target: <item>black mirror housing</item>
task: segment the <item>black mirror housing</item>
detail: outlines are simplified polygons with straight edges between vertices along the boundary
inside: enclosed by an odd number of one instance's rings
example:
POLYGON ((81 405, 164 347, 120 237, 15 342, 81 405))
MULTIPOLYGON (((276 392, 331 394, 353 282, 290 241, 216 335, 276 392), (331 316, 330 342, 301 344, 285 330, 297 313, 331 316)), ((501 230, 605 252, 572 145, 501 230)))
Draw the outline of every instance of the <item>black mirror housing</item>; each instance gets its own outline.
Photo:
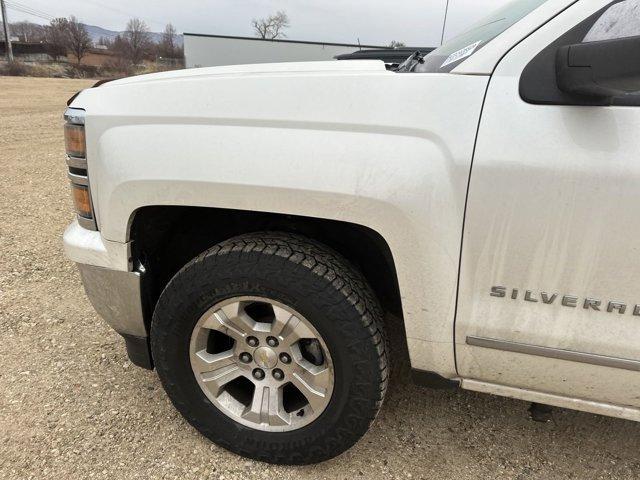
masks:
POLYGON ((592 97, 609 98, 627 94, 640 92, 640 36, 583 43, 564 46, 559 48, 556 55, 556 80, 559 89, 569 94, 592 97))

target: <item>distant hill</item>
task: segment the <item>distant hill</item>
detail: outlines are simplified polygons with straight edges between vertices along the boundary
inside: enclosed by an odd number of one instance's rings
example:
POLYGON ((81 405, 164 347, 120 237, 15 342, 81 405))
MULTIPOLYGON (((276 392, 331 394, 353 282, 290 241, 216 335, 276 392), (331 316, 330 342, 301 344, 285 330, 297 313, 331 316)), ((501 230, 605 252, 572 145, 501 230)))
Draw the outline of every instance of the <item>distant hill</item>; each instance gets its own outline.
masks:
MULTIPOLYGON (((101 27, 90 25, 84 24, 85 27, 91 38, 94 43, 97 43, 100 38, 103 37, 113 39, 116 35, 124 33, 105 29, 101 27)), ((150 36, 152 40, 157 43, 162 39, 162 33, 154 32, 150 32, 150 36)), ((182 46, 183 42, 183 35, 176 35, 176 42, 177 46, 182 46)))

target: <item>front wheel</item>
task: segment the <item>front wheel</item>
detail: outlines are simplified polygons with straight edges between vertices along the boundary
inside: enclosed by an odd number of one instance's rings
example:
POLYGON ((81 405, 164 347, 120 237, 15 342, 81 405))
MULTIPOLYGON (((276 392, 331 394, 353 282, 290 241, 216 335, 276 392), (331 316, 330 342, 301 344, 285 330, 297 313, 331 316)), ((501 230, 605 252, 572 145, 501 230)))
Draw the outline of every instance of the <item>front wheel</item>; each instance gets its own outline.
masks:
POLYGON ((352 446, 366 431, 378 412, 386 390, 388 369, 380 306, 362 275, 342 257, 327 247, 302 236, 269 232, 239 236, 216 245, 190 262, 175 275, 162 293, 155 310, 151 330, 152 353, 162 384, 176 407, 193 426, 214 442, 238 454, 272 463, 293 464, 314 463, 334 457, 352 446))

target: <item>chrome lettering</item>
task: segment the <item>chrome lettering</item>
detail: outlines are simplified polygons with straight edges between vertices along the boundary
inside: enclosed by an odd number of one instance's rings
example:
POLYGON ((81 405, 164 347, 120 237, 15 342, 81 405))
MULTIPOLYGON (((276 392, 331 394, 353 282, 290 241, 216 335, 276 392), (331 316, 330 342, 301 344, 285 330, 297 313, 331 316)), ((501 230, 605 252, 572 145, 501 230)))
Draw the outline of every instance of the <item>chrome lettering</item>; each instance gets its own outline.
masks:
MULTIPOLYGON (((526 302, 548 304, 554 304, 557 298, 560 297, 560 302, 562 306, 573 308, 577 308, 579 300, 583 310, 604 311, 611 313, 615 312, 619 314, 623 314, 627 313, 627 303, 616 301, 603 300, 589 297, 580 298, 574 295, 561 295, 557 293, 549 293, 545 291, 528 290, 524 290, 524 294, 521 298, 526 302)), ((492 286, 490 290, 490 295, 494 297, 504 298, 509 294, 510 298, 514 300, 518 300, 520 290, 517 288, 511 288, 504 286, 492 286)), ((630 313, 635 316, 640 316, 640 303, 636 303, 630 313)))
POLYGON ((496 297, 504 297, 506 293, 506 287, 498 286, 493 286, 492 288, 491 286, 491 291, 490 295, 496 297))
POLYGON ((616 311, 617 309, 619 314, 624 314, 626 310, 626 304, 618 302, 612 301, 610 301, 607 306, 607 312, 613 312, 614 308, 616 311))
POLYGON ((584 309, 587 309, 592 308, 597 311, 600 311, 601 300, 598 300, 590 298, 585 298, 583 306, 584 309))
POLYGON ((557 293, 553 293, 550 297, 547 292, 541 292, 541 296, 542 302, 546 304, 550 304, 554 302, 557 297, 557 293))

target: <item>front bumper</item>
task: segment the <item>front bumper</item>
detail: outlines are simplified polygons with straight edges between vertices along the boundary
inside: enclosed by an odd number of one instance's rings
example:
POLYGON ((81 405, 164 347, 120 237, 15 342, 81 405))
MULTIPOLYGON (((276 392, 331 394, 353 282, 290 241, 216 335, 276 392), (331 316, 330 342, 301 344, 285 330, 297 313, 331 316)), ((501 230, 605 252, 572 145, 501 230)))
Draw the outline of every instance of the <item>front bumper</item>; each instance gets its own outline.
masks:
POLYGON ((141 290, 141 282, 142 274, 138 272, 124 272, 91 265, 77 263, 86 294, 97 313, 117 332, 124 338, 128 355, 131 362, 143 368, 152 369, 153 365, 149 345, 149 340, 144 319, 141 290))
POLYGON ((143 315, 141 291, 141 274, 137 272, 118 271, 86 264, 77 263, 86 294, 97 313, 115 330, 121 334, 143 337, 147 336, 143 315))
POLYGON ((142 272, 128 271, 128 245, 115 242, 105 242, 99 233, 84 229, 74 221, 66 230, 63 240, 66 255, 77 264, 86 294, 97 313, 117 332, 124 337, 129 357, 134 364, 147 368, 153 368, 149 347, 148 333, 145 320, 142 293, 142 272))

